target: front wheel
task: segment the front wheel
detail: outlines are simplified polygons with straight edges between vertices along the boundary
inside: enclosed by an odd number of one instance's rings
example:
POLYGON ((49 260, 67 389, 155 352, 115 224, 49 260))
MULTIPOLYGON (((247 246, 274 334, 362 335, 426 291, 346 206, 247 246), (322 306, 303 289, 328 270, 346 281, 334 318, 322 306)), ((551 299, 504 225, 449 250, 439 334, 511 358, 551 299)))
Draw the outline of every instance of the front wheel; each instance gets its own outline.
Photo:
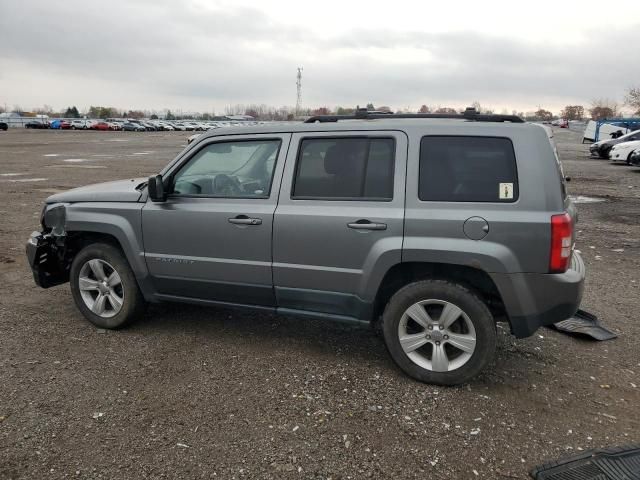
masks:
POLYGON ((424 280, 407 285, 393 295, 386 307, 383 316, 383 330, 386 346, 396 364, 409 376, 423 382, 441 385, 458 385, 471 379, 487 366, 493 357, 496 345, 496 329, 493 317, 484 302, 474 293, 462 285, 442 280, 424 280))
POLYGON ((139 289, 133 273, 126 259, 120 250, 111 245, 103 243, 95 243, 84 248, 77 254, 71 265, 70 278, 71 291, 75 302, 78 308, 88 321, 101 328, 114 329, 123 327, 141 315, 146 307, 146 303, 139 289))

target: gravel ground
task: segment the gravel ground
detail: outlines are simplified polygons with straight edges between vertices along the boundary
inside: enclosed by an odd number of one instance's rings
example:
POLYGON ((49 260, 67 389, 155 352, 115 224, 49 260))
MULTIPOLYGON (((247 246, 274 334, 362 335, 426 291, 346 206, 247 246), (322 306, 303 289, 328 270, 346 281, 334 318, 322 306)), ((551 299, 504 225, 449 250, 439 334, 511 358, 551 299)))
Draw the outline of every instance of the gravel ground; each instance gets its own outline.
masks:
POLYGON ((472 383, 455 389, 423 385, 405 377, 391 362, 381 339, 370 331, 323 322, 176 305, 152 306, 143 319, 122 332, 97 331, 75 309, 67 285, 43 291, 34 285, 24 254, 24 242, 36 227, 43 200, 52 193, 85 184, 155 173, 185 145, 185 133, 76 132, 12 130, 0 133, 0 479, 92 478, 115 479, 166 478, 456 478, 526 478, 531 467, 580 450, 640 442, 640 370, 638 309, 640 305, 640 170, 590 158, 577 132, 555 131, 571 194, 599 197, 605 202, 581 204, 578 244, 589 270, 583 305, 621 336, 603 343, 580 340, 544 328, 529 339, 515 340, 502 328, 496 357, 489 369, 472 383))

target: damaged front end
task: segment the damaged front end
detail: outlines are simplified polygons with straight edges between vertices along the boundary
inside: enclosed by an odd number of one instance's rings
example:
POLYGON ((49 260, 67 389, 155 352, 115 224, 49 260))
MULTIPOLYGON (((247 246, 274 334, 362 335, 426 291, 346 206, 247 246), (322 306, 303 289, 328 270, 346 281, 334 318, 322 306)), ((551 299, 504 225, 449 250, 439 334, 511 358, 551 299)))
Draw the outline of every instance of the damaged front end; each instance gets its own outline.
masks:
POLYGON ((45 205, 41 218, 42 232, 33 231, 26 245, 26 254, 33 273, 35 283, 42 288, 47 288, 67 282, 69 277, 70 262, 67 261, 67 251, 66 244, 67 236, 65 230, 66 204, 45 205))

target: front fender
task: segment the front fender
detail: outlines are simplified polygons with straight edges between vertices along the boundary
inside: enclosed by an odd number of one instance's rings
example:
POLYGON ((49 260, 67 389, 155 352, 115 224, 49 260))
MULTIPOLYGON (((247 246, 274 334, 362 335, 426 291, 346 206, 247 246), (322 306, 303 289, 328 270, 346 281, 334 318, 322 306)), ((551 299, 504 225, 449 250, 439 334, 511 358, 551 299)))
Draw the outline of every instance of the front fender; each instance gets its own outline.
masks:
POLYGON ((119 243, 137 279, 144 279, 149 275, 144 258, 144 252, 142 242, 141 217, 141 209, 144 204, 138 203, 85 202, 68 205, 66 212, 65 231, 70 232, 94 232, 113 236, 119 243))

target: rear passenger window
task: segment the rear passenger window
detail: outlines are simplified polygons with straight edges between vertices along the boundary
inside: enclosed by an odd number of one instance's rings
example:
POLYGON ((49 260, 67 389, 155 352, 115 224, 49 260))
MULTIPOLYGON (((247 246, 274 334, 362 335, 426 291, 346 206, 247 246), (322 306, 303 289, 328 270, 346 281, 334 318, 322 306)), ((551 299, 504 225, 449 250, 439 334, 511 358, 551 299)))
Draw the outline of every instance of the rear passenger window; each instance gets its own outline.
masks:
POLYGON ((370 138, 352 137, 350 138, 319 138, 302 140, 298 156, 295 180, 292 195, 294 199, 363 200, 374 200, 387 201, 392 199, 395 149, 394 138, 370 138))
POLYGON ((504 203, 515 202, 518 198, 518 188, 515 156, 512 142, 506 138, 459 136, 426 136, 421 139, 419 174, 419 199, 426 201, 472 202, 495 202, 504 203))

